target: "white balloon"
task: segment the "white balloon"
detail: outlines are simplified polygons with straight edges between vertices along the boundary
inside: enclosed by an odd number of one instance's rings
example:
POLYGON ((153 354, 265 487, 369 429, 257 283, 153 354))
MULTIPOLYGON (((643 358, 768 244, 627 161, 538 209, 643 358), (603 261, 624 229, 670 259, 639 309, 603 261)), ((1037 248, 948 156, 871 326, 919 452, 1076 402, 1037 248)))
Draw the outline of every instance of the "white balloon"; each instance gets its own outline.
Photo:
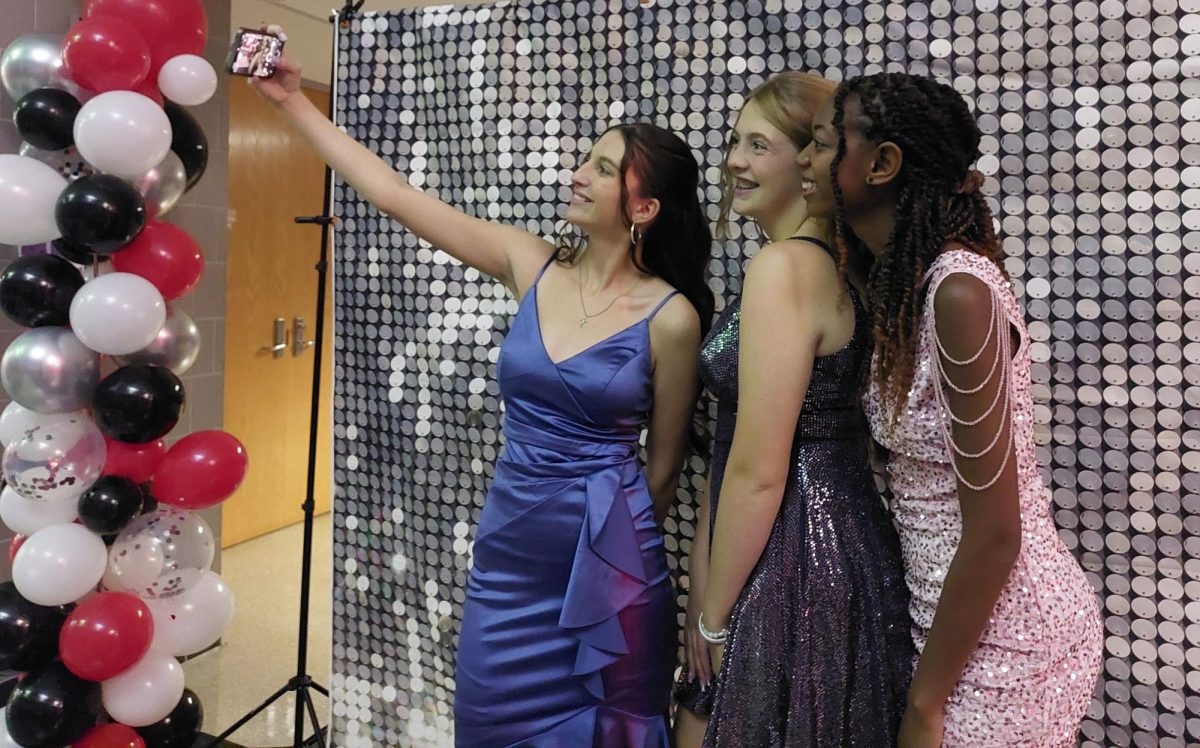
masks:
POLYGON ((101 683, 102 701, 105 710, 113 720, 134 727, 141 727, 153 724, 168 716, 177 705, 183 694, 185 677, 181 665, 169 654, 152 649, 133 667, 101 683))
POLYGON ((158 84, 161 91, 166 98, 184 106, 197 106, 205 103, 215 94, 218 84, 217 73, 209 62, 202 57, 190 53, 170 58, 159 71, 158 84))
POLYGON ((21 496, 8 485, 0 493, 0 520, 13 532, 28 536, 50 526, 72 523, 77 517, 77 502, 68 501, 62 502, 34 501, 21 496))
POLYGON ((166 320, 166 304, 161 294, 152 283, 140 276, 129 273, 115 272, 99 276, 85 283, 73 298, 70 310, 71 327, 81 342, 91 350, 108 355, 127 355, 140 350, 152 343, 166 320))
POLYGON ((13 562, 12 579, 20 595, 37 605, 54 606, 75 602, 96 587, 104 574, 107 557, 107 549, 100 537, 80 525, 74 524, 59 524, 43 528, 27 538, 20 548, 13 562))
POLYGON ((216 643, 227 629, 233 618, 235 605, 232 591, 217 573, 208 570, 197 583, 179 595, 171 598, 144 598, 154 622, 154 636, 151 648, 179 656, 185 656, 199 652, 216 643))
POLYGON ((28 409, 13 400, 0 414, 0 446, 7 446, 15 440, 26 437, 34 428, 51 425, 60 422, 67 422, 81 417, 88 418, 85 411, 75 411, 59 414, 42 414, 28 409))
POLYGON ((129 179, 134 179, 158 165, 166 156, 172 141, 172 129, 165 111, 154 101, 140 94, 128 91, 110 91, 97 96, 83 106, 75 121, 74 134, 77 149, 87 162, 101 171, 129 179))
POLYGON ((0 212, 0 243, 14 245, 38 244, 51 241, 61 236, 55 217, 55 208, 59 197, 67 185, 67 180, 53 168, 36 159, 12 154, 0 154, 0 212))

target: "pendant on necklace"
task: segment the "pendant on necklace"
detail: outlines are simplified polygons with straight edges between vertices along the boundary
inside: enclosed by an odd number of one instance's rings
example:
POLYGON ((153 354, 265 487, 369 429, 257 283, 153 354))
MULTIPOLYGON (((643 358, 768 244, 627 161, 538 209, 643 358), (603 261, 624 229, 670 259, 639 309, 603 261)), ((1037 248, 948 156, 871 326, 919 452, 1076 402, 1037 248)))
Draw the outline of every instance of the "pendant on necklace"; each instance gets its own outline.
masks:
POLYGON ((588 320, 586 317, 582 317, 584 318, 580 318, 580 320, 579 324, 580 328, 584 327, 587 324, 588 320))

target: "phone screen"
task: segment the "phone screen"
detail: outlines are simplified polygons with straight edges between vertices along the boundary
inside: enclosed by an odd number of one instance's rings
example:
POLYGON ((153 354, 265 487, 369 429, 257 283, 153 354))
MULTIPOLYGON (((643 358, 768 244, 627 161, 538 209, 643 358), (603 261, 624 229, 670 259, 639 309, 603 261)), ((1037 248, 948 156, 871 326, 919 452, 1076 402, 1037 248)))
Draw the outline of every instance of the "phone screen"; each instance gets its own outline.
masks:
POLYGON ((231 74, 263 78, 269 78, 273 76, 278 62, 282 55, 284 43, 280 37, 261 31, 243 28, 235 34, 227 62, 227 69, 231 74))

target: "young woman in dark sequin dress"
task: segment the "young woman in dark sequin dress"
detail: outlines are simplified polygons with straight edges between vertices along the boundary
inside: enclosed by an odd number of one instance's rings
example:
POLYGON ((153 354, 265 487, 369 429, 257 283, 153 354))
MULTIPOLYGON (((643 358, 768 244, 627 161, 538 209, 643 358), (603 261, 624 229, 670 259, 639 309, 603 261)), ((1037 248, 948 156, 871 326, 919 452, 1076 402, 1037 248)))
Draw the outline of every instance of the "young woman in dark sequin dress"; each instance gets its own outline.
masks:
POLYGON ((810 142, 812 116, 833 91, 833 84, 813 75, 785 72, 751 93, 739 115, 726 160, 724 216, 731 210, 758 222, 770 241, 746 267, 743 298, 731 300, 705 340, 700 357, 700 375, 719 403, 710 480, 710 506, 703 506, 690 561, 691 584, 686 639, 687 662, 677 689, 676 735, 680 748, 699 745, 768 748, 779 746, 886 746, 895 744, 911 667, 912 647, 898 540, 869 470, 865 421, 859 405, 859 374, 869 352, 869 324, 856 293, 845 284, 828 243, 828 224, 809 219, 797 155, 810 142))

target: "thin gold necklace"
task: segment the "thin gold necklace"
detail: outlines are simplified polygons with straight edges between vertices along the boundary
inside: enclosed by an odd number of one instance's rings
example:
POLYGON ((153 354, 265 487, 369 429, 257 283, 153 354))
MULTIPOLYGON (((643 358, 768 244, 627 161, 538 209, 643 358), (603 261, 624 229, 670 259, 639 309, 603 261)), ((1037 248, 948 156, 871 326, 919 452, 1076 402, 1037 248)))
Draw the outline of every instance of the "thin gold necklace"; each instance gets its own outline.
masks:
POLYGON ((581 309, 583 314, 579 321, 579 327, 582 328, 593 318, 599 317, 612 308, 616 301, 633 293, 640 285, 645 276, 640 274, 638 279, 626 292, 614 297, 601 311, 592 314, 587 311, 582 292, 582 276, 577 287, 581 309))

